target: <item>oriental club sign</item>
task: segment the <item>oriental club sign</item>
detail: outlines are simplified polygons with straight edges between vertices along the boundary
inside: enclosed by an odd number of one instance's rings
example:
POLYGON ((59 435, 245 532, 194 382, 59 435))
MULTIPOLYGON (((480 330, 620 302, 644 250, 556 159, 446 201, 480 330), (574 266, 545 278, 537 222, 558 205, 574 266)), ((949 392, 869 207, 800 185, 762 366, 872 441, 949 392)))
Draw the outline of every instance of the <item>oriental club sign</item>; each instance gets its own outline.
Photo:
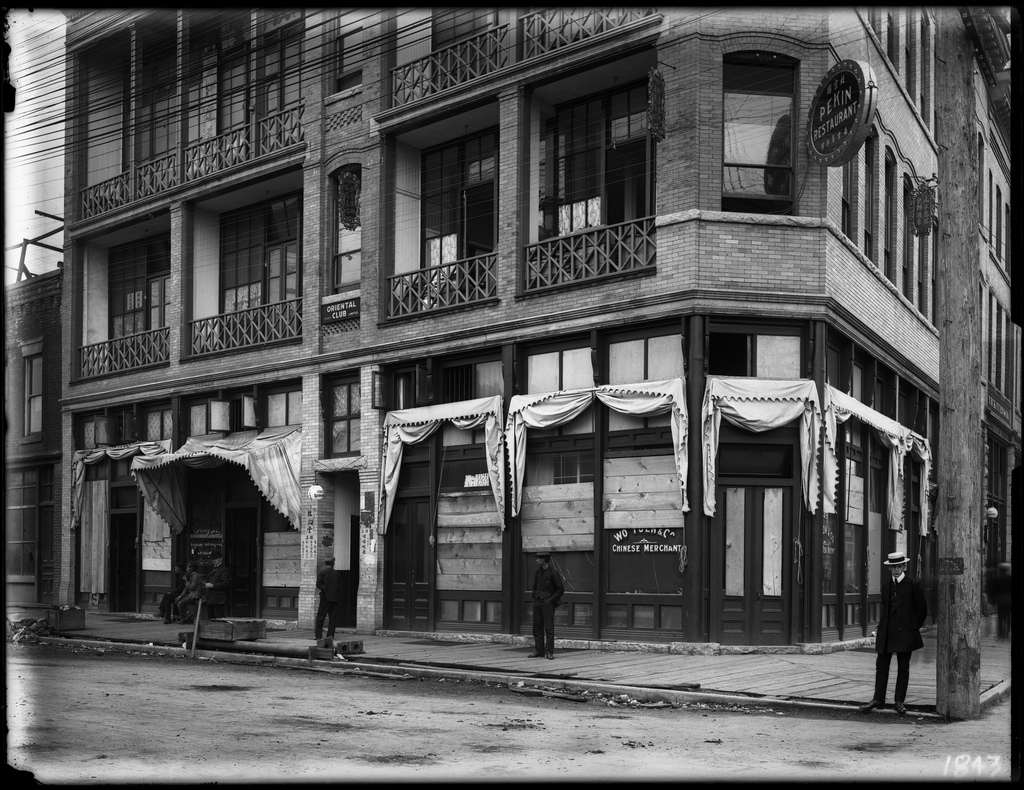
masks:
POLYGON ((844 165, 854 157, 868 134, 874 115, 877 85, 873 71, 867 63, 853 60, 842 60, 833 66, 824 77, 818 87, 812 102, 808 122, 808 147, 811 158, 819 164, 834 167, 844 165))

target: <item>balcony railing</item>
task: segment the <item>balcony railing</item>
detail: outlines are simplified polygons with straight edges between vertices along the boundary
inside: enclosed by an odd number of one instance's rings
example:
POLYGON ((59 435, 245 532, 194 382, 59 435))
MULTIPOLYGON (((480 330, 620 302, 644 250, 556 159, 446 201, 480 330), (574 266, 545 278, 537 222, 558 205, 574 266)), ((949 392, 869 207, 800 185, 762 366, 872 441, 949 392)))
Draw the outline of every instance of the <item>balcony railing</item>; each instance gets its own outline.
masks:
POLYGON ((509 62, 508 45, 509 30, 506 24, 437 51, 425 57, 392 69, 392 78, 394 105, 399 106, 437 93, 446 89, 494 72, 504 67, 509 62))
POLYGON ((497 281, 496 277, 497 257, 495 253, 395 275, 389 277, 389 318, 396 318, 449 308, 467 305, 497 296, 497 281))
POLYGON ((302 121, 303 107, 299 105, 258 119, 253 123, 189 145, 182 150, 174 150, 159 158, 136 164, 132 170, 82 190, 82 218, 86 219, 124 206, 188 182, 215 175, 231 167, 244 164, 304 142, 302 121))
POLYGON ((81 347, 81 378, 89 378, 116 373, 169 362, 169 327, 162 327, 156 329, 133 335, 113 339, 81 347))
POLYGON ((298 298, 190 321, 190 355, 194 356, 260 346, 266 344, 301 338, 302 332, 302 299, 298 298))
POLYGON ((527 59, 609 31, 653 14, 654 8, 625 8, 586 9, 582 8, 552 8, 525 15, 521 18, 523 59, 527 59))
POLYGON ((639 220, 583 231, 526 246, 524 287, 526 292, 576 283, 652 268, 656 259, 655 225, 652 217, 639 220))

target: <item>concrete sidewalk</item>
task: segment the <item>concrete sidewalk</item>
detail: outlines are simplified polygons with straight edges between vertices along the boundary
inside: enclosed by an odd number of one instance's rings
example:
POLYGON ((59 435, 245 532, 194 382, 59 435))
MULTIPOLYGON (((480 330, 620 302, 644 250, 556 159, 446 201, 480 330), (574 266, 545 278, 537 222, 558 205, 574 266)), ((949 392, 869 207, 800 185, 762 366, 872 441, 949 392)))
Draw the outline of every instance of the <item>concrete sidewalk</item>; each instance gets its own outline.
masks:
MULTIPOLYGON (((335 642, 362 642, 363 653, 323 660, 265 655, 260 651, 237 652, 228 646, 213 650, 207 640, 200 640, 195 656, 233 662, 308 666, 323 671, 386 672, 419 677, 460 677, 551 689, 622 694, 644 701, 691 702, 697 701, 830 708, 851 711, 872 697, 875 655, 870 638, 834 644, 794 646, 783 648, 727 647, 710 644, 621 643, 556 640, 555 660, 530 658, 531 637, 497 634, 458 634, 378 632, 364 635, 347 630, 336 633, 335 642)), ((188 655, 179 637, 192 627, 170 624, 147 614, 85 612, 85 628, 61 632, 42 641, 72 640, 95 647, 188 655)), ((995 637, 995 616, 981 619, 981 701, 984 708, 1009 694, 1011 673, 1010 641, 995 637)), ((933 627, 924 633, 925 648, 914 652, 906 706, 912 715, 935 716, 936 684, 936 633, 933 627)), ((314 643, 312 630, 289 630, 270 621, 265 638, 257 641, 270 649, 291 647, 296 656, 305 656, 314 643)), ((46 608, 7 606, 8 621, 46 617, 46 608)), ((890 675, 890 696, 895 678, 895 660, 890 675)), ((888 707, 881 715, 894 715, 888 707)))

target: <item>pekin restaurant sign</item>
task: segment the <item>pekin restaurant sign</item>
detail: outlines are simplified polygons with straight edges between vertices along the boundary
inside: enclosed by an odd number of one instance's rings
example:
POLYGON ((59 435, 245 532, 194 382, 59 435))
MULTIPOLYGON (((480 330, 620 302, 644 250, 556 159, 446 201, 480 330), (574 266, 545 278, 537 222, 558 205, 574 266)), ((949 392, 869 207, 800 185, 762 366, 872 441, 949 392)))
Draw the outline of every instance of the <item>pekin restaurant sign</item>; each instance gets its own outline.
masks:
POLYGON ((868 134, 874 116, 877 86, 873 71, 866 62, 851 60, 842 60, 833 66, 825 75, 818 87, 811 105, 808 123, 808 145, 811 158, 817 163, 832 167, 844 165, 854 157, 868 134))

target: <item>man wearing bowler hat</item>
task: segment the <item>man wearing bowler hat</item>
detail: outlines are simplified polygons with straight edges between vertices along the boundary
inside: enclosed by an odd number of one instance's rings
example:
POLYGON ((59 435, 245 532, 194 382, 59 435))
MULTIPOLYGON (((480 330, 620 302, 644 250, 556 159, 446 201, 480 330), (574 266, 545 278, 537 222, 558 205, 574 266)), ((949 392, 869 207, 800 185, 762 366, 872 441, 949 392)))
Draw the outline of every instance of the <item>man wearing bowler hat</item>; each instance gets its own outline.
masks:
POLYGON ((902 551, 889 553, 885 565, 890 569, 891 578, 882 584, 882 602, 880 620, 877 628, 875 649, 877 653, 874 697, 859 709, 866 714, 877 708, 883 708, 892 656, 895 652, 897 660, 897 676, 894 694, 894 705, 896 712, 903 716, 906 712, 904 704, 908 687, 911 652, 924 647, 920 631, 928 614, 926 598, 919 582, 909 577, 906 573, 908 562, 902 551))
POLYGON ((564 586, 559 572, 550 565, 550 553, 543 552, 535 555, 537 566, 532 587, 533 609, 533 630, 535 649, 529 657, 534 658, 544 657, 554 659, 554 611, 564 593, 564 586))

